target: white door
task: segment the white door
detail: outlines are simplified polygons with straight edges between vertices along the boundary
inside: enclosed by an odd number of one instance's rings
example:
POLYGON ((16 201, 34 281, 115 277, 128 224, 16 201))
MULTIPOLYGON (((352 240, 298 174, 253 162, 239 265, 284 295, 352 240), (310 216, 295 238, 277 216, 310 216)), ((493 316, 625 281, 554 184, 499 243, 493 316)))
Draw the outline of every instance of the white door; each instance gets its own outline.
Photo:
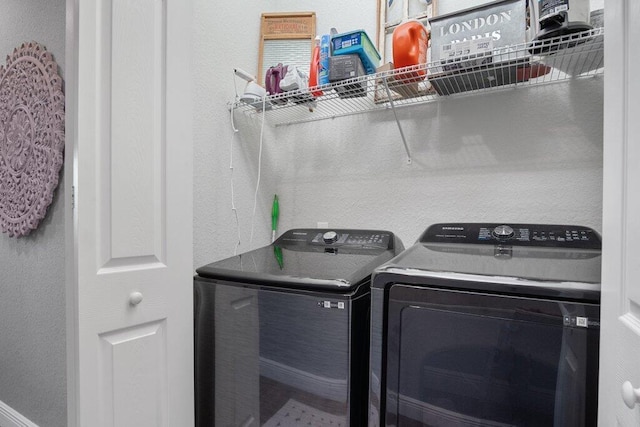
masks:
POLYGON ((640 426, 640 405, 627 407, 623 399, 623 387, 624 383, 629 404, 640 398, 640 390, 634 393, 633 388, 640 388, 640 81, 637 74, 640 69, 640 49, 637 44, 640 39, 640 2, 636 0, 619 0, 606 3, 604 123, 604 161, 602 315, 601 342, 599 426, 640 426))
POLYGON ((180 427, 193 425, 192 168, 190 43, 192 0, 69 0, 71 25, 69 35, 70 67, 66 94, 71 95, 68 129, 74 142, 73 157, 75 197, 74 233, 75 265, 69 312, 72 317, 68 392, 70 425, 86 427, 113 426, 165 426, 180 427))

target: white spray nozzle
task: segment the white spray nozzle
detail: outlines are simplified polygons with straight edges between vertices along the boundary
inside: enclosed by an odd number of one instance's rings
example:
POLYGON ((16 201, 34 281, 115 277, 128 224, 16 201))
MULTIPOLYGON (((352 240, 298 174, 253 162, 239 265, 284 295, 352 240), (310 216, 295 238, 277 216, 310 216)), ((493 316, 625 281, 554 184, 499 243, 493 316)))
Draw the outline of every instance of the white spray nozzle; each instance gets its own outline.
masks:
POLYGON ((234 71, 235 75, 249 82, 256 80, 254 76, 243 70, 239 68, 234 68, 234 71))

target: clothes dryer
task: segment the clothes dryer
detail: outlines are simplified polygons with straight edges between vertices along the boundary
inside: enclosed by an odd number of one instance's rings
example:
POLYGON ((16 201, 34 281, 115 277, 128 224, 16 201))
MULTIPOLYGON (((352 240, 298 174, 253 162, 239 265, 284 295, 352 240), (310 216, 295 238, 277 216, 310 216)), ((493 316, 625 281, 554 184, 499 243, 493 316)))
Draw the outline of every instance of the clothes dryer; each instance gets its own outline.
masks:
POLYGON ((598 369, 599 351, 601 242, 597 232, 586 227, 561 225, 453 223, 433 225, 426 230, 415 245, 375 271, 372 281, 372 328, 369 426, 541 426, 574 427, 595 426, 597 419, 598 369))

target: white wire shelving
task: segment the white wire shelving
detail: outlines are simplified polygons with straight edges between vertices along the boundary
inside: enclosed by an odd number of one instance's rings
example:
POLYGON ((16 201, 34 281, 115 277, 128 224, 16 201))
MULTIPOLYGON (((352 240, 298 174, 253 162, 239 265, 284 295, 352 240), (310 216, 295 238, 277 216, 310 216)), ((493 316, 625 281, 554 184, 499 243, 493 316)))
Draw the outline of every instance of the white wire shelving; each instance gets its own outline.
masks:
MULTIPOLYGON (((274 126, 295 124, 375 111, 391 109, 395 115, 397 108, 433 102, 449 97, 465 96, 499 90, 540 85, 599 75, 604 73, 604 28, 597 28, 592 30, 524 44, 494 49, 481 55, 459 57, 454 60, 434 62, 417 66, 379 72, 322 86, 291 91, 269 96, 262 100, 251 103, 235 101, 232 106, 233 112, 250 115, 263 114, 262 107, 266 105, 265 117, 268 123, 274 126), (312 96, 314 92, 321 92, 321 96, 312 96)), ((411 157, 399 120, 398 125, 410 163, 411 157)))

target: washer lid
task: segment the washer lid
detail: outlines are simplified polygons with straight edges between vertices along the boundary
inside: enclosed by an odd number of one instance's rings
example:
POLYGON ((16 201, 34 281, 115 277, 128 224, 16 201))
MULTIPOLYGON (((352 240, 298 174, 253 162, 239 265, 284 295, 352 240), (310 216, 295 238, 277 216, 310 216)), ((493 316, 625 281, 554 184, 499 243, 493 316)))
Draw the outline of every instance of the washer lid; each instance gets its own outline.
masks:
POLYGON ((200 277, 291 288, 323 289, 339 292, 349 292, 369 278, 375 268, 394 257, 404 247, 391 232, 378 230, 316 229, 294 229, 286 232, 271 245, 206 265, 196 270, 200 277))
POLYGON ((600 238, 595 231, 583 227, 516 224, 438 224, 428 228, 416 244, 377 270, 374 275, 373 287, 386 288, 392 284, 404 281, 413 284, 447 286, 496 292, 510 292, 529 295, 568 296, 576 295, 580 298, 599 299, 601 268, 600 238))

